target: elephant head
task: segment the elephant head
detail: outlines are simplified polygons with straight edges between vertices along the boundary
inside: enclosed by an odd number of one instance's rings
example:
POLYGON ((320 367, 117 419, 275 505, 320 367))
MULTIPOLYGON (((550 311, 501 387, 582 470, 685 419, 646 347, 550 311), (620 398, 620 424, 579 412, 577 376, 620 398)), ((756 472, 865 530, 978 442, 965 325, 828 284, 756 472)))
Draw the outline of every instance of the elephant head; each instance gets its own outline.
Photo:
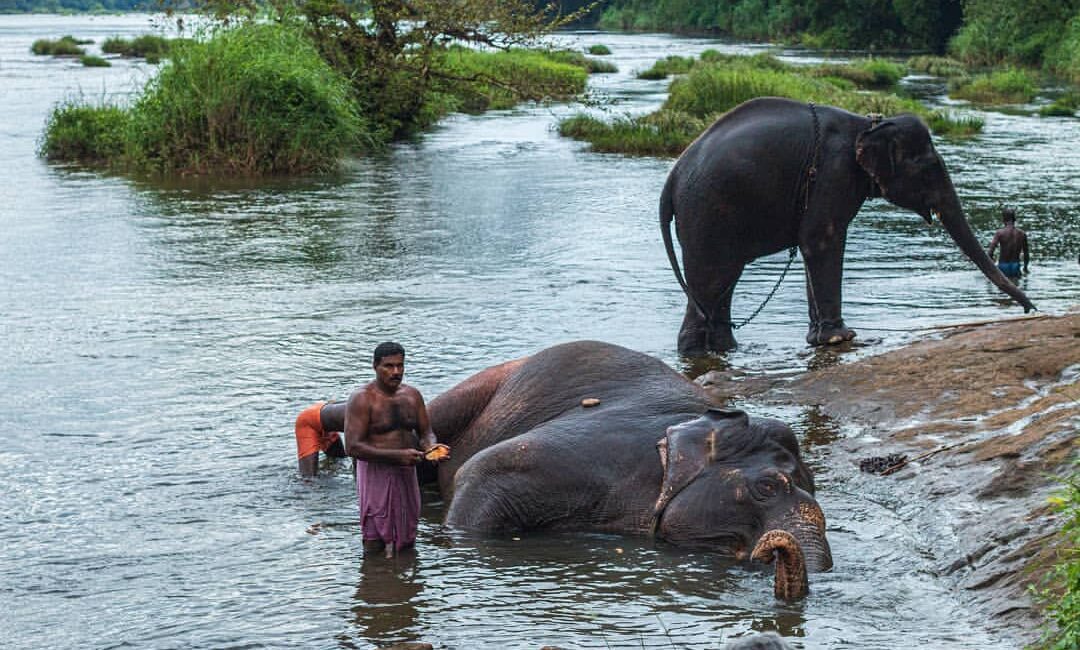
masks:
POLYGON ((885 120, 860 134, 855 143, 856 160, 871 178, 877 192, 892 203, 920 214, 930 224, 935 214, 957 245, 999 289, 1008 294, 1028 311, 1035 308, 1025 294, 1004 276, 989 257, 969 226, 944 163, 932 144, 929 130, 919 118, 912 115, 900 115, 885 120))
POLYGON ((832 567, 831 553, 825 534, 825 518, 814 497, 812 476, 800 458, 797 440, 790 428, 777 420, 749 418, 744 411, 711 409, 698 418, 669 428, 658 445, 664 478, 654 512, 655 536, 680 544, 726 545, 740 559, 749 559, 752 550, 756 560, 778 558, 777 594, 787 599, 805 594, 806 570, 823 571, 832 567))

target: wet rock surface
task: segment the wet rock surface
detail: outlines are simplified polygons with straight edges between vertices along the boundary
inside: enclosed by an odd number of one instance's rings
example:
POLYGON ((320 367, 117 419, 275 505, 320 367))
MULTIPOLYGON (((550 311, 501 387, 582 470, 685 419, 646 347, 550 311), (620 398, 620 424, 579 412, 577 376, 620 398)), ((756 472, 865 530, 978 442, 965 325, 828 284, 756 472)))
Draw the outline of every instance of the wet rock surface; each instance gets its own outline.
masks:
POLYGON ((874 357, 766 382, 741 378, 728 382, 716 372, 698 382, 719 391, 733 386, 754 387, 754 401, 810 407, 863 433, 840 440, 855 465, 866 459, 868 471, 890 468, 879 480, 901 481, 927 504, 920 517, 943 530, 934 555, 938 575, 966 594, 973 607, 987 616, 988 627, 1024 643, 1035 640, 1040 619, 1026 588, 1039 580, 1047 567, 1048 543, 1061 524, 1045 505, 1056 484, 1052 476, 1067 473, 1077 453, 1080 424, 1080 311, 1067 314, 953 327, 901 349, 874 357), (888 460, 908 456, 898 468, 888 460))

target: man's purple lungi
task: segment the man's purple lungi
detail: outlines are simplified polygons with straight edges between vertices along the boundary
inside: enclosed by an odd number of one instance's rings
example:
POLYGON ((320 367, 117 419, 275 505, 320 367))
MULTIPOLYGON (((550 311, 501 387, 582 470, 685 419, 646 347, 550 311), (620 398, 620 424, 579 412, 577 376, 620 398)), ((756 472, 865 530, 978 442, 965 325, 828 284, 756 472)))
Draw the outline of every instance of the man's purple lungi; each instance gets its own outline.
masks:
POLYGON ((356 460, 356 476, 360 519, 364 541, 381 540, 396 550, 413 544, 416 538, 421 499, 415 466, 407 466, 356 460))

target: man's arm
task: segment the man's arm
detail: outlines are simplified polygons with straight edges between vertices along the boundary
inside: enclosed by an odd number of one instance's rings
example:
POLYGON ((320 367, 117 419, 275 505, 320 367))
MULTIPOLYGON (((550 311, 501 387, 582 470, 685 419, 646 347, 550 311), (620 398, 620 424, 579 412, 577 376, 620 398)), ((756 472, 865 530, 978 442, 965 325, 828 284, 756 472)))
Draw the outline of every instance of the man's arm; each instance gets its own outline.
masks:
POLYGON ((1028 270, 1029 255, 1028 240, 1026 234, 1022 234, 1022 241, 1023 263, 1023 269, 1026 274, 1028 270))
POLYGON ((317 452, 298 459, 298 464, 300 475, 304 477, 313 477, 318 475, 318 460, 319 454, 317 452))
POLYGON ((1000 231, 997 231, 993 237, 990 245, 988 251, 988 255, 993 261, 995 251, 999 243, 1000 237, 1000 231))
POLYGON ((350 396, 345 415, 345 434, 347 445, 346 451, 348 455, 361 460, 407 465, 417 464, 422 457, 422 452, 414 449, 384 448, 373 445, 369 437, 371 406, 366 390, 361 389, 350 396))
POLYGON ((416 394, 418 417, 418 430, 420 434, 419 441, 422 450, 427 451, 437 444, 437 439, 433 430, 430 425, 430 421, 423 398, 418 391, 416 394))

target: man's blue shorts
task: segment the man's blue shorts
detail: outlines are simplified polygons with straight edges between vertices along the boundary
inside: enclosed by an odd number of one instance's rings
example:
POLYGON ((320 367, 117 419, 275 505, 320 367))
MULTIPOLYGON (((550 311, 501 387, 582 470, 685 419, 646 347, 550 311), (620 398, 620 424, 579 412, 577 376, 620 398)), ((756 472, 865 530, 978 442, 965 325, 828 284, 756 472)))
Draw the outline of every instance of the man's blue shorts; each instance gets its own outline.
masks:
POLYGON ((1000 271, 1006 276, 1012 278, 1017 278, 1021 277, 1021 267, 1020 262, 999 262, 997 265, 1000 271))

